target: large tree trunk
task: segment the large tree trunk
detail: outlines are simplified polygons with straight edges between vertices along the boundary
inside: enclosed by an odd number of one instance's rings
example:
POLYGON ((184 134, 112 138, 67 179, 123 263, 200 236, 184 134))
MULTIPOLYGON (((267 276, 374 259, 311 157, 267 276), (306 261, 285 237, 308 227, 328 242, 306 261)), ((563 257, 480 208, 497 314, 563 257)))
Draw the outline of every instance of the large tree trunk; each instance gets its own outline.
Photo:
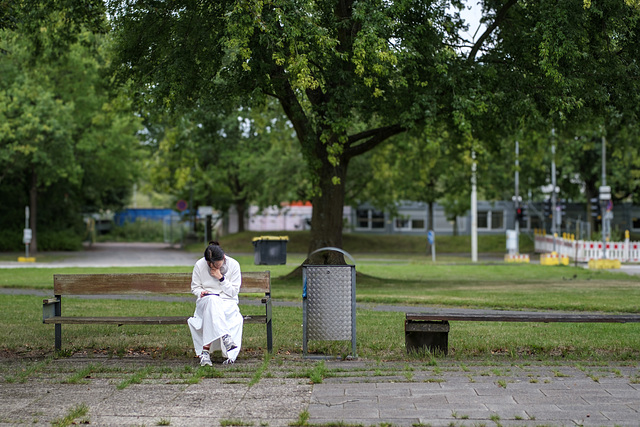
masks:
POLYGON ((243 201, 237 201, 235 205, 238 217, 238 232, 243 232, 245 231, 245 227, 246 205, 246 200, 241 200, 243 201))
POLYGON ((432 202, 428 202, 428 218, 427 229, 430 230, 434 230, 434 202, 430 201, 432 202))
POLYGON ((35 254, 37 251, 37 230, 36 226, 37 222, 37 175, 35 171, 32 171, 30 193, 30 215, 29 226, 32 231, 32 238, 30 246, 29 244, 30 253, 35 254))
MULTIPOLYGON (((309 247, 309 254, 318 249, 326 247, 332 247, 343 249, 342 233, 343 229, 343 213, 345 194, 345 182, 347 166, 347 161, 343 159, 341 164, 337 166, 331 165, 326 157, 322 159, 322 165, 318 171, 320 179, 319 184, 320 193, 312 199, 313 208, 311 222, 311 239, 309 247)), ((343 254, 336 251, 322 251, 309 258, 309 262, 320 264, 345 264, 343 254)))

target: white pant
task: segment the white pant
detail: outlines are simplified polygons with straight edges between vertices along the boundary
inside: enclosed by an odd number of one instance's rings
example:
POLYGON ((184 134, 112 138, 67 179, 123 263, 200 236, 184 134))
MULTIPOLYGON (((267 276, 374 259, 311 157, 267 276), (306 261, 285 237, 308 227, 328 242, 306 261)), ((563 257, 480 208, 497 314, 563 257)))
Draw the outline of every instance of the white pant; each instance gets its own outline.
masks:
POLYGON ((197 299, 194 316, 188 319, 188 323, 191 333, 195 352, 198 356, 202 353, 203 345, 211 343, 210 352, 220 350, 223 356, 235 361, 240 351, 241 345, 243 322, 243 318, 235 301, 222 298, 213 294, 197 299), (221 337, 226 334, 230 335, 237 348, 227 352, 222 342, 221 337))

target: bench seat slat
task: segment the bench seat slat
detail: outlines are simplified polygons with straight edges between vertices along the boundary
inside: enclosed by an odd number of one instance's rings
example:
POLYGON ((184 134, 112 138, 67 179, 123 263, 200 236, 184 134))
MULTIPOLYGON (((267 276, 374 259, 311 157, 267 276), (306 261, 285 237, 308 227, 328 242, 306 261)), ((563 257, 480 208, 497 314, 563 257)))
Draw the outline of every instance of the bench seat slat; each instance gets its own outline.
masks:
MULTIPOLYGON (((111 324, 126 325, 141 324, 155 324, 159 325, 166 324, 187 324, 187 319, 191 316, 170 316, 130 317, 92 317, 70 316, 55 316, 44 319, 44 324, 111 324)), ((266 315, 244 315, 244 323, 266 323, 266 315)))
POLYGON ((554 322, 577 323, 635 323, 640 322, 640 315, 630 314, 625 314, 617 315, 613 314, 567 313, 534 313, 530 312, 516 313, 511 312, 507 313, 452 313, 442 312, 440 313, 406 313, 406 319, 413 321, 432 321, 436 320, 459 321, 483 321, 488 322, 492 321, 511 322, 538 322, 549 323, 554 322))
MULTIPOLYGON (((54 295, 116 295, 139 294, 170 294, 191 293, 191 273, 120 273, 116 274, 54 274, 54 295)), ((242 273, 242 285, 240 289, 240 293, 270 293, 270 272, 264 272, 248 272, 242 273)))

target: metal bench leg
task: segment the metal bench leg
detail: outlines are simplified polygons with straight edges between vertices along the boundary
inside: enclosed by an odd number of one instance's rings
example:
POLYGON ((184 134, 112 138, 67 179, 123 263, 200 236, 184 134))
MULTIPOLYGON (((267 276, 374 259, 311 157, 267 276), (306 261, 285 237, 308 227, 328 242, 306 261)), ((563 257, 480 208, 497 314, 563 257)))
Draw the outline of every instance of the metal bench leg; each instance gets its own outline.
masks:
POLYGON ((56 352, 60 351, 61 349, 61 324, 55 324, 55 348, 56 352))
MULTIPOLYGON (((61 350, 61 327, 62 325, 56 322, 55 327, 55 351, 57 352, 61 350)), ((58 301, 55 305, 55 316, 61 316, 61 297, 60 295, 56 295, 56 297, 58 301)))
POLYGON ((272 330, 272 321, 268 319, 267 324, 267 345, 268 351, 269 353, 273 353, 273 349, 272 330))
POLYGON ((272 306, 270 296, 266 304, 265 310, 266 312, 266 318, 267 340, 267 348, 269 353, 273 353, 273 347, 272 324, 272 306))

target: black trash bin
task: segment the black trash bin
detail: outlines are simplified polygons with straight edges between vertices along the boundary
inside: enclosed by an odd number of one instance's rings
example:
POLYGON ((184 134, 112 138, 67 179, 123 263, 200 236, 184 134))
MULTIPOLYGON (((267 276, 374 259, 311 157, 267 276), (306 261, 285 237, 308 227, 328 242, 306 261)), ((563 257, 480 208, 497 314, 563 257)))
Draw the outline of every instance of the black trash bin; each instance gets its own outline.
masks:
POLYGON ((286 264, 286 245, 288 240, 288 236, 262 236, 253 238, 254 252, 254 265, 269 265, 286 264))

